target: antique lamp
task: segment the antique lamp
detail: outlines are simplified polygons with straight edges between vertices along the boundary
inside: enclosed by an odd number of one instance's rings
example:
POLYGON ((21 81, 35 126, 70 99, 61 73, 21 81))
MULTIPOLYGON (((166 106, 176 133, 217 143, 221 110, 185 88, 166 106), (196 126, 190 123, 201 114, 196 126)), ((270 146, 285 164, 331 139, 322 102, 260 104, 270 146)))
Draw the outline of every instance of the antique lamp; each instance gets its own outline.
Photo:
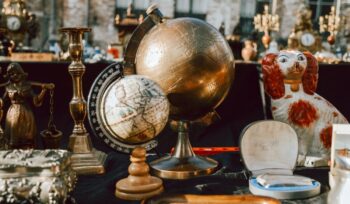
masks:
POLYGON ((332 46, 335 42, 335 38, 337 34, 337 33, 340 29, 341 20, 339 10, 335 11, 335 7, 333 5, 329 14, 324 16, 320 16, 319 21, 319 25, 320 25, 319 29, 321 33, 325 32, 329 32, 330 34, 327 39, 328 43, 332 46))
POLYGON ((267 49, 271 40, 270 36, 269 35, 269 31, 279 31, 279 16, 275 14, 269 14, 268 8, 269 6, 268 5, 264 5, 264 10, 263 14, 258 14, 255 16, 254 17, 254 21, 255 29, 259 31, 260 32, 264 32, 264 36, 262 38, 262 42, 265 48, 267 49))
POLYGON ((84 125, 84 120, 87 113, 87 108, 82 89, 82 76, 85 71, 85 67, 82 62, 81 59, 83 51, 82 38, 84 32, 91 32, 90 28, 73 27, 75 28, 61 28, 60 31, 68 34, 69 40, 69 52, 72 62, 69 66, 68 70, 73 80, 73 97, 69 105, 71 115, 74 121, 74 127, 73 132, 69 139, 68 149, 73 153, 71 158, 72 160, 72 168, 79 174, 100 174, 105 172, 103 164, 107 156, 103 152, 97 151, 93 148, 89 135, 84 125))

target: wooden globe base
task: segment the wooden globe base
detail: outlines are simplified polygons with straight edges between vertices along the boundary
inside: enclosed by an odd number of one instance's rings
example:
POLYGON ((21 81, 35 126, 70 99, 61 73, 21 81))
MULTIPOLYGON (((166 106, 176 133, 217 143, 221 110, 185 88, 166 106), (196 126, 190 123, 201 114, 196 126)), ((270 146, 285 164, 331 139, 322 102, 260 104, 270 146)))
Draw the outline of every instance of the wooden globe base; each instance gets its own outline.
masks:
POLYGON ((159 194, 163 192, 164 190, 163 186, 162 185, 162 180, 156 177, 150 176, 149 183, 147 184, 142 184, 136 185, 131 182, 130 181, 129 177, 121 180, 117 183, 115 193, 116 197, 127 200, 141 200, 149 198, 159 194))
POLYGON ((156 177, 150 176, 149 171, 149 166, 145 163, 146 157, 146 152, 145 148, 141 147, 136 147, 132 152, 130 159, 131 163, 128 169, 130 175, 126 178, 121 180, 116 183, 116 189, 115 193, 116 197, 127 200, 141 200, 149 198, 154 196, 163 192, 164 189, 162 184, 162 180, 156 177))

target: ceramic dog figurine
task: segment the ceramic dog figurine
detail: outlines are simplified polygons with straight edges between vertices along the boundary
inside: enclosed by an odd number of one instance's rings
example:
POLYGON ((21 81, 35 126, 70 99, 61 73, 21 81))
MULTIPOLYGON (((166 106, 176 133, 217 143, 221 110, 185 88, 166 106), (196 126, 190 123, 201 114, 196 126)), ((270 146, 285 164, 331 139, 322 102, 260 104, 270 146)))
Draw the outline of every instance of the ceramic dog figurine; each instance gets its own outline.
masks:
POLYGON ((332 123, 348 123, 347 119, 329 102, 315 92, 318 80, 318 64, 316 59, 310 52, 290 51, 281 51, 277 54, 267 54, 262 61, 262 68, 265 92, 271 97, 271 107, 273 118, 276 120, 288 123, 295 129, 298 135, 298 151, 299 155, 298 160, 298 165, 313 166, 307 158, 312 158, 311 160, 323 161, 322 164, 327 164, 330 154, 332 127, 332 123))

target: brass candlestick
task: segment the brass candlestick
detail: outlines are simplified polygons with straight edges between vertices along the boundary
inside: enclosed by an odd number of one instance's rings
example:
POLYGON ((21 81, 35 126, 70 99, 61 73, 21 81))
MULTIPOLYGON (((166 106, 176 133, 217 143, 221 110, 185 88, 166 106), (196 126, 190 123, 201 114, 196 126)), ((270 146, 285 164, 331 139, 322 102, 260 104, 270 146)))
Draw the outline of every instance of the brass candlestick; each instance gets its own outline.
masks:
POLYGON ((340 28, 341 20, 340 16, 339 18, 339 13, 336 12, 334 6, 332 6, 329 14, 324 16, 320 16, 319 21, 320 28, 319 29, 321 33, 324 32, 329 32, 330 34, 327 39, 328 43, 332 46, 335 42, 335 38, 340 28))
POLYGON ((262 38, 262 42, 265 48, 267 49, 271 40, 270 36, 269 35, 269 31, 279 31, 279 16, 274 14, 269 14, 268 9, 268 5, 264 5, 264 10, 263 14, 258 14, 255 16, 254 17, 254 21, 255 29, 259 31, 260 32, 264 32, 264 36, 262 38))
POLYGON ((90 32, 91 28, 80 28, 62 28, 60 31, 68 34, 69 40, 69 53, 72 60, 68 70, 73 80, 73 97, 70 103, 70 112, 74 122, 74 127, 73 132, 69 139, 69 143, 68 148, 73 154, 71 158, 73 170, 74 170, 79 174, 101 174, 105 172, 103 164, 106 158, 105 154, 99 151, 96 151, 93 147, 88 133, 84 125, 84 120, 86 116, 87 112, 86 102, 83 95, 82 88, 82 77, 85 71, 85 67, 82 62, 81 59, 83 51, 82 38, 84 32, 90 32))

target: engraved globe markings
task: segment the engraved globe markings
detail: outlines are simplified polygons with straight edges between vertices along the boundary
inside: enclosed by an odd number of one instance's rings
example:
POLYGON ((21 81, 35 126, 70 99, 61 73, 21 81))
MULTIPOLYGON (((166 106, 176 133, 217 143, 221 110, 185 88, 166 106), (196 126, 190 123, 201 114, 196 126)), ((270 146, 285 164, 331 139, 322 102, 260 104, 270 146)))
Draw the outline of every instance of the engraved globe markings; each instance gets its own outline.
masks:
POLYGON ((230 48, 221 34, 215 28, 203 21, 191 18, 179 18, 165 21, 152 28, 142 40, 138 49, 136 57, 136 73, 148 76, 153 80, 157 82, 166 93, 171 105, 170 112, 170 117, 177 120, 193 120, 203 116, 217 107, 222 101, 228 92, 234 77, 234 59, 230 48))
POLYGON ((102 96, 102 100, 100 110, 102 117, 103 124, 108 132, 117 139, 130 144, 134 144, 146 142, 158 135, 165 126, 169 115, 169 104, 167 99, 161 88, 153 81, 142 76, 136 75, 132 75, 130 76, 126 76, 112 83, 106 90, 102 96))

